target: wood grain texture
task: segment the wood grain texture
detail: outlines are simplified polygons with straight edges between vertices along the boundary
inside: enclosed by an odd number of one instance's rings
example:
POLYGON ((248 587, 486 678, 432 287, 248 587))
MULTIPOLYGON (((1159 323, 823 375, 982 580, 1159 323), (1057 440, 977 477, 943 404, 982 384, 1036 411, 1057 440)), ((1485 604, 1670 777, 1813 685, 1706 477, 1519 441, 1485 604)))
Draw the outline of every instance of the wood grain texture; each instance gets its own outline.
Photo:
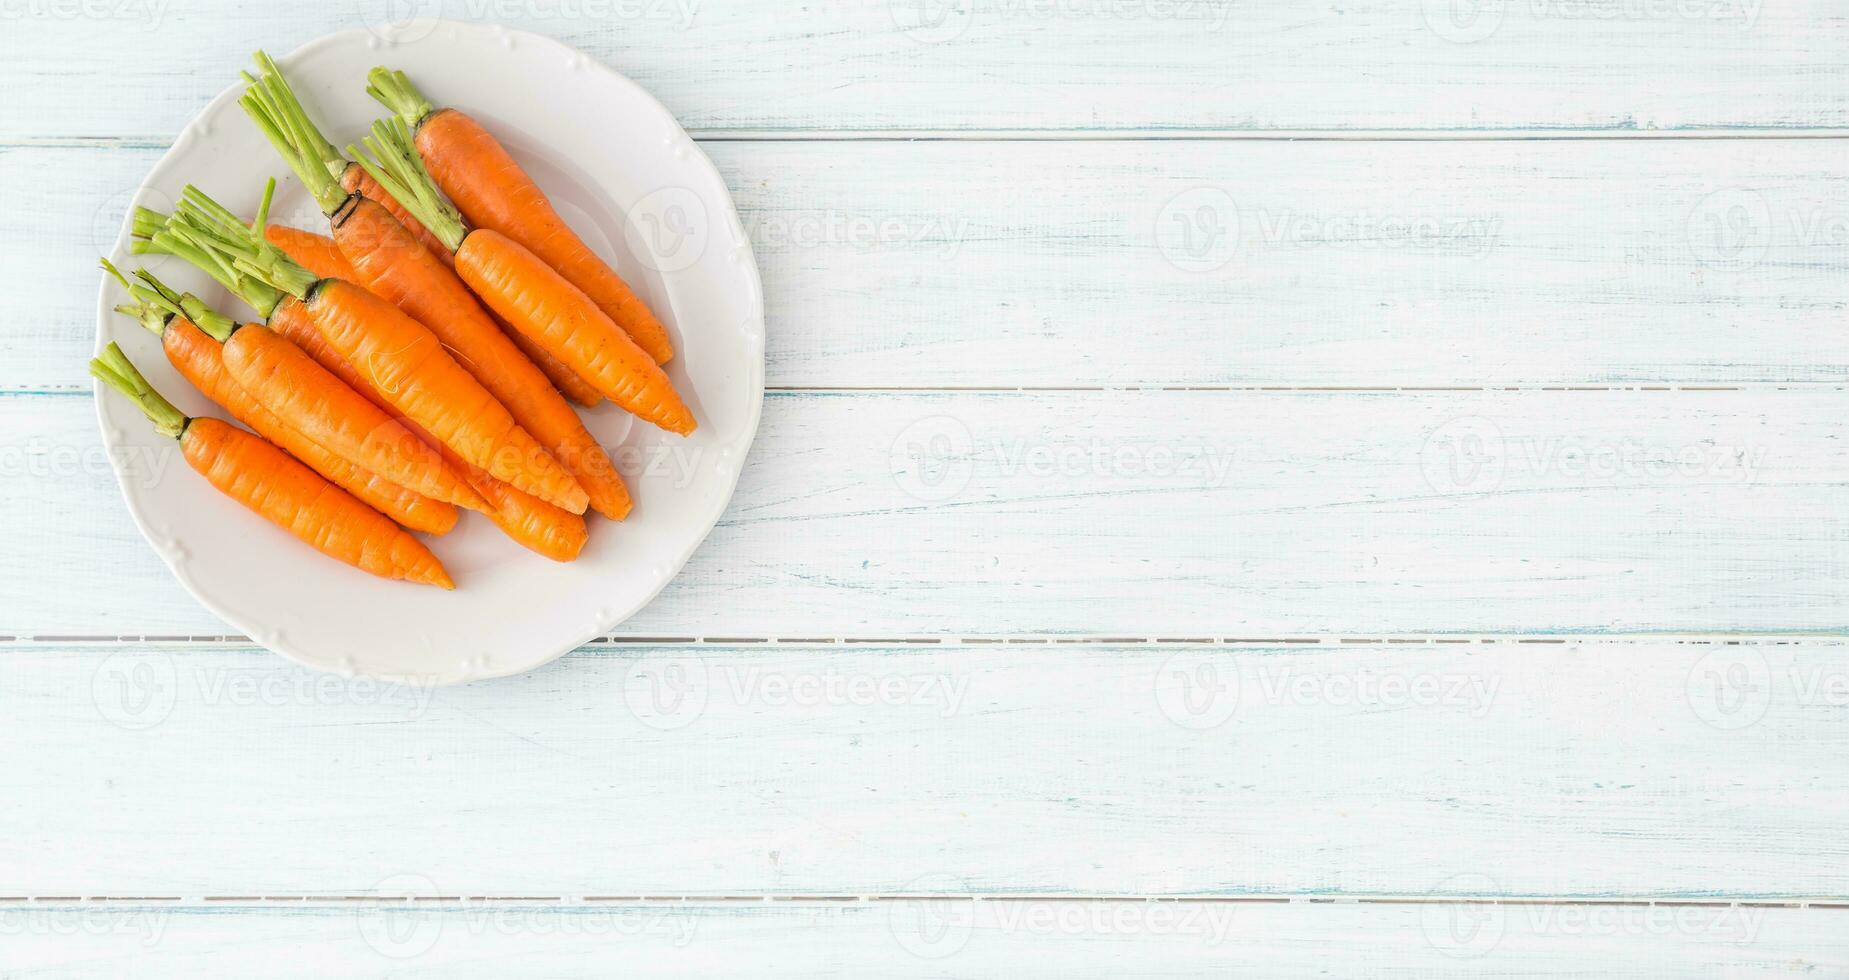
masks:
MULTIPOLYGON (((1742 631, 1843 629, 1849 558, 1837 521, 1849 496, 1849 449, 1841 440, 1842 394, 1832 390, 1335 393, 1275 392, 772 393, 734 501, 710 538, 668 590, 620 631, 639 636, 843 636, 1034 634, 1133 636, 1371 635, 1427 632, 1742 631)), ((0 563, 0 635, 223 633, 156 562, 122 509, 86 395, 0 398, 0 517, 18 554, 58 558, 0 563), (108 592, 93 587, 99 568, 120 576, 108 592)), ((674 488, 671 456, 634 481, 639 505, 674 488)), ((196 479, 176 459, 128 459, 137 479, 196 479)))
POLYGON ((429 906, 52 907, 28 912, 0 910, 21 927, 0 952, 0 964, 29 976, 189 978, 217 974, 276 977, 391 976, 426 973, 465 978, 540 975, 568 980, 611 976, 853 978, 1073 977, 1226 977, 1414 976, 1427 978, 1582 977, 1594 962, 1599 976, 1629 980, 1676 980, 1701 974, 1743 978, 1839 975, 1849 963, 1842 910, 1530 907, 1234 905, 1193 903, 901 902, 836 905, 649 904, 429 906))
MULTIPOLYGON (((371 2, 228 6, 208 0, 114 0, 90 4, 21 3, 0 44, 13 83, 0 137, 169 135, 230 80, 254 47, 281 52, 327 32, 380 25, 392 12, 496 21, 560 38, 638 80, 693 130, 864 131, 963 130, 1474 130, 1589 128, 1617 132, 1688 128, 1840 128, 1849 122, 1849 22, 1832 0, 1686 0, 1660 3, 1613 0, 1496 0, 1471 5, 1427 0, 1368 0, 1343 5, 1186 0, 863 0, 818 4, 740 0, 619 0, 568 4, 442 0, 396 8, 371 2), (134 52, 95 72, 72 72, 100 52, 134 52)), ((414 25, 411 43, 441 43, 414 25)))
POLYGON ((839 896, 888 895, 1379 896, 1831 900, 1849 897, 1849 835, 1833 762, 1849 749, 1849 663, 1841 640, 1753 643, 1577 640, 1557 643, 1114 646, 1106 645, 600 645, 518 678, 447 689, 390 686, 306 672, 257 649, 9 644, 0 711, 29 738, 0 741, 0 792, 22 803, 0 812, 0 895, 349 896, 408 889, 435 896, 839 896))
MULTIPOLYGON (((1790 141, 1153 143, 708 143, 736 197, 766 283, 769 384, 786 387, 1153 385, 1413 386, 1842 383, 1849 378, 1849 205, 1836 142, 1790 141)), ((0 211, 0 237, 40 243, 18 256, 0 363, 0 389, 88 388, 83 362, 93 346, 94 256, 112 244, 124 209, 159 152, 83 146, 0 149, 0 185, 29 185, 39 173, 84 173, 84 181, 50 183, 31 207, 0 211)), ((185 279, 184 265, 166 260, 156 268, 185 279)))

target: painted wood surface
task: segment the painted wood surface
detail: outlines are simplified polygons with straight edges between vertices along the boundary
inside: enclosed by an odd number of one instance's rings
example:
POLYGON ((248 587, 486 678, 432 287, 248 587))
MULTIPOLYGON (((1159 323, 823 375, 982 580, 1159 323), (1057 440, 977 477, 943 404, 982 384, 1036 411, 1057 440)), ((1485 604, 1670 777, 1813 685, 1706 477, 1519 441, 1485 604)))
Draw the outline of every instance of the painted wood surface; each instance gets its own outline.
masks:
POLYGON ((429 15, 493 21, 559 37, 641 82, 692 130, 817 131, 1017 130, 1077 132, 1343 130, 1467 131, 1582 128, 1621 133, 1692 128, 1837 128, 1849 123, 1849 22, 1833 0, 1371 0, 1340 4, 1219 0, 872 0, 803 4, 732 0, 587 0, 562 3, 485 0, 226 5, 209 0, 21 0, 0 49, 14 82, 0 137, 167 137, 228 82, 258 45, 280 52, 330 31, 368 27, 419 44, 430 36, 429 15), (382 30, 392 17, 414 18, 402 35, 382 30))
MULTIPOLYGON (((1839 517, 1849 505, 1849 449, 1841 438, 1843 394, 1816 390, 1743 391, 1217 392, 1145 391, 773 393, 734 500, 706 544, 654 604, 620 627, 621 635, 782 637, 1039 634, 1254 637, 1462 632, 1817 631, 1843 628, 1849 568, 1839 517)), ((179 589, 123 512, 87 395, 0 397, 0 517, 23 553, 59 559, 0 564, 0 635, 224 633, 224 628, 179 589), (102 567, 122 575, 105 591, 92 585, 102 567)), ((685 462, 667 454, 635 461, 640 508, 652 493, 671 493, 685 462)), ((173 455, 123 460, 139 480, 200 479, 173 455)))
POLYGON ((1401 976, 1460 978, 1485 976, 1582 977, 1593 962, 1598 976, 1631 980, 1681 980, 1692 975, 1743 978, 1842 975, 1849 965, 1844 910, 1686 907, 1228 904, 1015 901, 970 903, 904 900, 849 904, 588 904, 561 908, 520 903, 181 907, 158 905, 0 908, 0 924, 13 923, 0 963, 27 977, 193 977, 218 974, 276 977, 397 976, 603 978, 614 974, 679 977, 1050 977, 1401 976))
POLYGON ((0 712, 31 737, 0 742, 0 797, 35 802, 0 812, 0 860, 7 895, 213 897, 367 895, 413 885, 429 895, 580 899, 589 896, 1077 895, 1809 900, 1849 895, 1849 832, 1837 777, 1849 740, 1849 659, 1842 641, 1588 641, 1259 645, 597 645, 523 677, 446 689, 381 685, 300 671, 257 649, 134 644, 93 647, 11 644, 0 712))
MULTIPOLYGON (((1482 142, 707 143, 735 194, 766 282, 769 384, 782 387, 937 387, 1074 385, 1431 386, 1842 383, 1849 378, 1849 194, 1835 141, 1482 142)), ((0 213, 0 236, 44 240, 15 267, 18 329, 4 340, 0 390, 90 389, 82 364, 94 342, 95 256, 113 243, 124 211, 159 150, 71 146, 0 149, 0 183, 29 185, 39 173, 95 173, 94 182, 52 186, 35 208, 0 213)), ((185 265, 168 259, 156 268, 185 277, 185 265)))
MULTIPOLYGON (((470 0, 289 5, 21 3, 0 11, 0 182, 10 301, 0 315, 0 733, 0 973, 45 976, 272 974, 1060 975, 1833 976, 1849 973, 1844 841, 1846 510, 1844 274, 1849 268, 1839 135, 1849 123, 1849 18, 1827 0, 1098 4, 908 0, 796 5, 717 0, 561 5, 470 0), (100 446, 80 365, 91 346, 96 254, 163 145, 248 56, 354 26, 417 44, 426 21, 388 32, 385 12, 504 21, 575 43, 653 91, 700 137, 734 190, 766 279, 771 386, 761 438, 728 516, 670 591, 621 632, 532 675, 455 690, 389 689, 307 674, 242 643, 180 591, 128 522, 100 446)), ((192 478, 139 459, 148 478, 192 478)))

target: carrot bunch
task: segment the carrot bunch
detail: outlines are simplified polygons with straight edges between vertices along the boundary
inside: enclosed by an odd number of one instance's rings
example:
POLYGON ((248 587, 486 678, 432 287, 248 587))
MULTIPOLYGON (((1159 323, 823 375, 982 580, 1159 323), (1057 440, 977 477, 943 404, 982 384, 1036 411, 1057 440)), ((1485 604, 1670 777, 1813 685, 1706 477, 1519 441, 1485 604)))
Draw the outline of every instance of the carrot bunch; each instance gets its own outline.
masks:
POLYGON ((458 507, 480 511, 517 542, 556 561, 573 561, 588 541, 587 509, 621 521, 634 506, 621 476, 570 404, 593 407, 604 399, 672 433, 691 434, 697 423, 661 367, 675 352, 665 329, 643 301, 567 227, 540 189, 485 128, 457 109, 435 109, 401 72, 373 69, 367 89, 393 113, 343 153, 321 134, 275 61, 259 51, 240 104, 329 218, 329 236, 268 223, 273 180, 249 223, 189 185, 171 215, 139 207, 133 216, 134 252, 177 256, 203 271, 258 312, 258 322, 238 323, 141 270, 131 278, 104 261, 133 301, 116 308, 150 329, 179 373, 258 436, 212 418, 188 419, 153 391, 114 346, 91 365, 98 379, 132 397, 160 430, 181 440, 189 461, 218 488, 325 553, 377 575, 454 587, 439 561, 410 532, 444 535, 458 520, 458 507))

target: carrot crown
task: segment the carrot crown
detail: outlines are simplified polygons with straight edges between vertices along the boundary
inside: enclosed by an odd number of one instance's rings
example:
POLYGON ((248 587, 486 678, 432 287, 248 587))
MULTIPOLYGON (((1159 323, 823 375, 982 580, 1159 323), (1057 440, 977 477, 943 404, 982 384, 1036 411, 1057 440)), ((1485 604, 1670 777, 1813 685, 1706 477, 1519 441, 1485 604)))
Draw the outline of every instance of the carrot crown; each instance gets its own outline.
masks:
POLYGON ((304 300, 318 278, 265 239, 263 233, 275 187, 274 179, 267 181, 256 219, 247 227, 230 211, 190 184, 184 189, 181 202, 164 230, 152 238, 154 245, 187 258, 241 296, 267 318, 280 302, 283 292, 304 300))
POLYGON ((415 127, 433 111, 433 106, 416 88, 403 72, 379 66, 372 69, 368 74, 367 92, 410 127, 415 127))
POLYGON ((262 77, 254 77, 248 72, 240 73, 249 86, 238 102, 314 197, 325 215, 335 213, 349 196, 336 179, 348 163, 312 122, 277 64, 261 49, 253 55, 262 77))
POLYGON ((114 307, 116 311, 134 317, 146 328, 157 335, 162 334, 171 319, 176 316, 185 318, 222 344, 236 328, 235 322, 213 310, 192 293, 181 294, 168 287, 146 269, 137 269, 133 283, 105 257, 101 261, 102 267, 126 289, 135 302, 114 307))
POLYGON ((374 120, 370 136, 363 139, 366 148, 377 158, 376 162, 357 146, 348 145, 347 152, 383 189, 453 252, 461 246, 466 230, 462 217, 455 207, 441 196, 421 159, 408 126, 398 117, 374 120))
POLYGON ((100 355, 89 362, 90 374, 130 398, 162 434, 178 439, 182 436, 190 420, 178 409, 156 392, 116 344, 111 342, 100 355))

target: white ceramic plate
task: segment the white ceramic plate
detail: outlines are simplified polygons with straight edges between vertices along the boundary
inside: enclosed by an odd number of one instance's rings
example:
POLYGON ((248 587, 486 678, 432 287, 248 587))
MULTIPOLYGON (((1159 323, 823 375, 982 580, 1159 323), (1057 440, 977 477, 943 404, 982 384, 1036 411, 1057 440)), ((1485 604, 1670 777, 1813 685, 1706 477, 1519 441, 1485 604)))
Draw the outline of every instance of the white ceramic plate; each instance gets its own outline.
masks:
MULTIPOLYGON (((665 586, 716 523, 730 497, 759 420, 764 380, 762 293, 751 249, 726 188, 714 167, 665 109, 637 85, 565 45, 539 36, 490 26, 423 21, 395 41, 389 31, 356 30, 321 38, 279 60, 309 110, 337 146, 356 140, 384 109, 364 94, 364 73, 378 63, 405 70, 433 103, 467 110, 496 134, 545 189, 568 221, 646 299, 668 327, 677 350, 668 372, 700 424, 691 438, 669 435, 606 404, 585 417, 629 481, 636 508, 622 524, 594 518, 589 543, 576 563, 556 564, 516 546, 480 515, 468 514, 451 534, 429 542, 459 584, 455 592, 379 580, 323 556, 218 494, 178 458, 176 443, 156 435, 126 398, 98 390, 98 415, 124 496, 144 534, 193 596, 255 641, 304 665, 344 674, 447 683, 514 674, 547 662, 632 616, 665 586)), ((188 181, 249 216, 268 176, 280 180, 273 220, 325 232, 326 220, 237 106, 235 85, 213 100, 181 133, 142 186, 135 202, 166 211, 188 181)), ((161 392, 190 414, 222 414, 169 368, 156 338, 111 309, 125 297, 107 280, 99 297, 98 346, 116 340, 161 392)), ((129 256, 126 227, 111 256, 125 270, 142 264, 243 319, 250 311, 176 258, 129 256)))

